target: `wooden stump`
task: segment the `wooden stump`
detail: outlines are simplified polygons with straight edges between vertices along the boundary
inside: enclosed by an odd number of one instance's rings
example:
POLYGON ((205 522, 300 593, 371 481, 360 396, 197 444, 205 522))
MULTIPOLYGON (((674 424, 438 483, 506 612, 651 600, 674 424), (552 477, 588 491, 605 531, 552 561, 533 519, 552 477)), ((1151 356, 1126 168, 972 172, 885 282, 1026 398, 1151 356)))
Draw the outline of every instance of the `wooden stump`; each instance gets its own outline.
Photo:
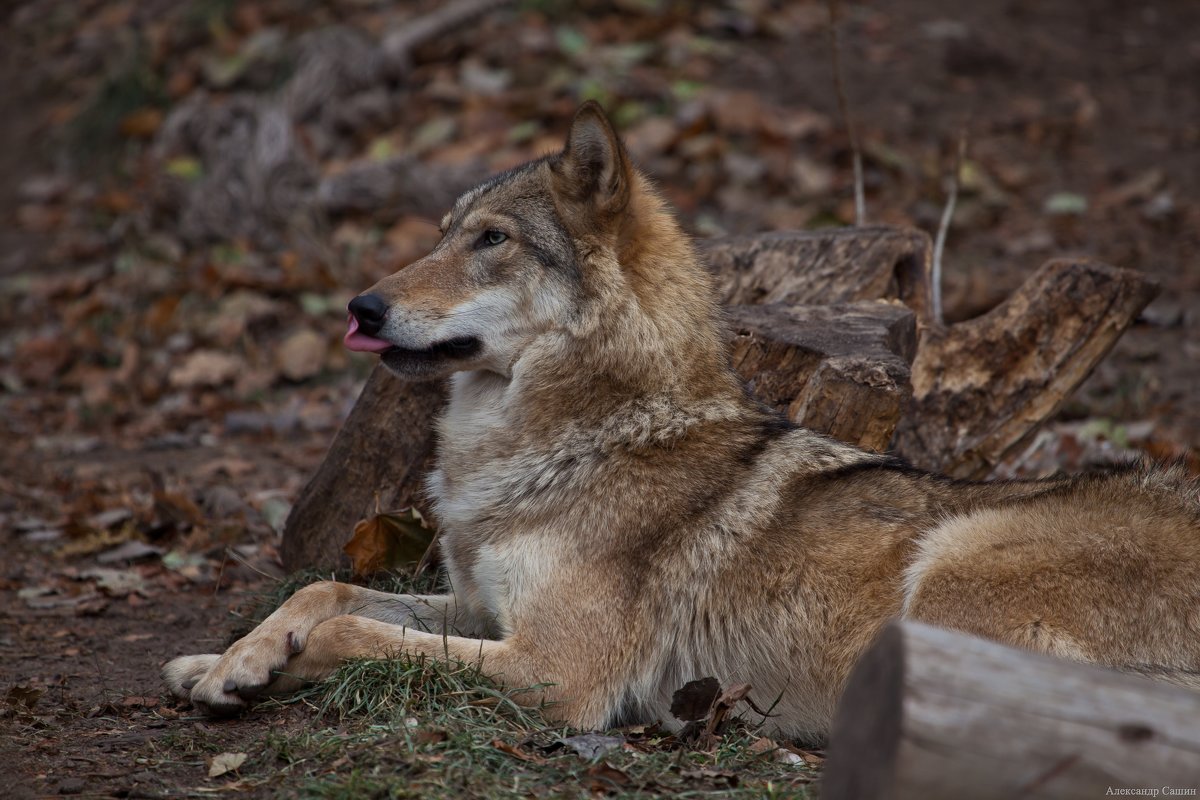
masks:
POLYGON ((299 496, 285 522, 280 555, 288 572, 308 567, 338 567, 347 561, 342 549, 351 536, 356 523, 371 513, 378 492, 385 509, 412 505, 419 495, 421 483, 433 454, 434 437, 433 420, 444 402, 444 390, 440 383, 407 383, 380 366, 375 366, 352 411, 340 429, 322 463, 299 496))
POLYGON ((1061 660, 910 621, 891 622, 853 670, 835 716, 821 795, 826 800, 1007 800, 1014 798, 1094 799, 1114 794, 1117 789, 1156 788, 1200 789, 1200 694, 1140 677, 1061 660))
POLYGON ((788 306, 780 304, 730 307, 726 312, 731 326, 731 363, 756 397, 788 415, 794 422, 846 442, 877 451, 885 451, 911 395, 910 365, 916 353, 916 327, 913 313, 902 305, 877 302, 826 306, 788 306))
POLYGON ((918 230, 878 227, 768 233, 698 241, 697 245, 718 280, 718 291, 723 303, 744 305, 774 303, 824 305, 896 298, 913 310, 922 326, 930 322, 931 294, 929 282, 930 244, 928 236, 918 230))

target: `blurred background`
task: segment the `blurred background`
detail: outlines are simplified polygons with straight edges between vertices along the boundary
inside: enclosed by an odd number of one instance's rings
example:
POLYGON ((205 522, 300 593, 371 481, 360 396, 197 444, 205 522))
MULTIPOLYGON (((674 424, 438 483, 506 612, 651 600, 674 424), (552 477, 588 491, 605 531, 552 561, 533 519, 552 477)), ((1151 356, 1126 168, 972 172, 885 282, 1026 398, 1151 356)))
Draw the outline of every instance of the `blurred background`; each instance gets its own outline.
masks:
MULTIPOLYGON (((489 173, 557 149, 572 112, 583 99, 600 100, 618 124, 637 163, 654 177, 696 236, 853 224, 852 150, 834 86, 829 2, 623 0, 574 3, 553 0, 421 2, 362 0, 39 0, 0 3, 0 523, 2 605, 20 633, 0 639, 9 682, 56 674, 54 646, 26 652, 48 629, 27 615, 64 614, 116 632, 153 597, 155 618, 187 628, 220 622, 180 597, 202 588, 211 608, 217 587, 250 586, 275 569, 278 528, 349 408, 373 363, 340 347, 348 298, 426 252, 438 240, 436 221, 460 191, 489 173)), ((1008 472, 1039 475, 1139 451, 1200 466, 1200 90, 1200 5, 1192 0, 999 0, 988 2, 839 2, 838 47, 850 117, 861 141, 868 222, 937 229, 960 136, 968 145, 945 260, 946 316, 957 321, 986 312, 1051 256, 1082 255, 1154 275, 1164 291, 1060 416, 1008 472)), ((112 669, 150 675, 142 662, 112 669)))

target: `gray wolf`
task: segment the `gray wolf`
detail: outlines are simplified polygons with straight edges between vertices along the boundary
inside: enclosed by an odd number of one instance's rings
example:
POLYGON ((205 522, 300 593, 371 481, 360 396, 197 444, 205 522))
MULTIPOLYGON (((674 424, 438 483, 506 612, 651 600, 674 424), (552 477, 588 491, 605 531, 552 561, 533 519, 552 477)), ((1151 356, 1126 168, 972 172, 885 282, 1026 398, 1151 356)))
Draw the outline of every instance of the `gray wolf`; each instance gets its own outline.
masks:
POLYGON ((900 615, 1052 654, 1200 686, 1200 507, 1195 487, 1171 469, 1130 469, 1038 482, 968 483, 918 471, 891 457, 860 450, 794 425, 751 399, 730 369, 710 278, 664 201, 634 167, 602 109, 590 102, 577 111, 563 151, 504 173, 463 194, 441 222, 443 238, 428 256, 376 284, 352 302, 348 347, 375 352, 390 370, 410 380, 449 378, 452 393, 438 424, 439 458, 427 484, 443 534, 448 593, 434 596, 391 595, 326 581, 303 588, 226 653, 177 657, 163 668, 168 688, 210 714, 233 713, 262 692, 283 692, 328 675, 345 659, 420 655, 477 663, 500 683, 549 702, 549 715, 584 730, 640 719, 669 721, 672 692, 689 680, 713 675, 724 684, 747 682, 764 705, 778 698, 772 721, 784 735, 821 737, 852 665, 887 619, 900 615))

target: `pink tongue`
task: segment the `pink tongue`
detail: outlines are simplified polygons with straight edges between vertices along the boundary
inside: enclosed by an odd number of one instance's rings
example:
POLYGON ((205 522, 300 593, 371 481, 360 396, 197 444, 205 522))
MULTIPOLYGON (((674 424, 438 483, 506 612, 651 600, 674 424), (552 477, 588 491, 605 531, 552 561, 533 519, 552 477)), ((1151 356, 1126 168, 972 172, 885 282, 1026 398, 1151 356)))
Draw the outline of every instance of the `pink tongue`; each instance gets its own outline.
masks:
POLYGON ((349 315, 348 321, 349 327, 344 339, 344 344, 350 351, 380 353, 394 347, 391 343, 367 335, 359 332, 359 323, 353 315, 349 315))

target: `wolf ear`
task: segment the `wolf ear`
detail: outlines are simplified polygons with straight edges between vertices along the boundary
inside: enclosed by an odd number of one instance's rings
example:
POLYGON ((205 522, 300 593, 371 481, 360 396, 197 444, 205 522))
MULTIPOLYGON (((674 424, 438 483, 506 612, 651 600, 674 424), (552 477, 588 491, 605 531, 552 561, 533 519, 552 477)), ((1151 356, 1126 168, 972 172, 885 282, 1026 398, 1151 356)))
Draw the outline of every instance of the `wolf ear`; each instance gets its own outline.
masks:
POLYGON ((631 178, 629 162, 623 146, 601 106, 594 101, 588 101, 579 108, 572 122, 564 150, 553 165, 557 188, 565 195, 577 201, 592 201, 600 211, 617 212, 624 208, 629 199, 631 178))

